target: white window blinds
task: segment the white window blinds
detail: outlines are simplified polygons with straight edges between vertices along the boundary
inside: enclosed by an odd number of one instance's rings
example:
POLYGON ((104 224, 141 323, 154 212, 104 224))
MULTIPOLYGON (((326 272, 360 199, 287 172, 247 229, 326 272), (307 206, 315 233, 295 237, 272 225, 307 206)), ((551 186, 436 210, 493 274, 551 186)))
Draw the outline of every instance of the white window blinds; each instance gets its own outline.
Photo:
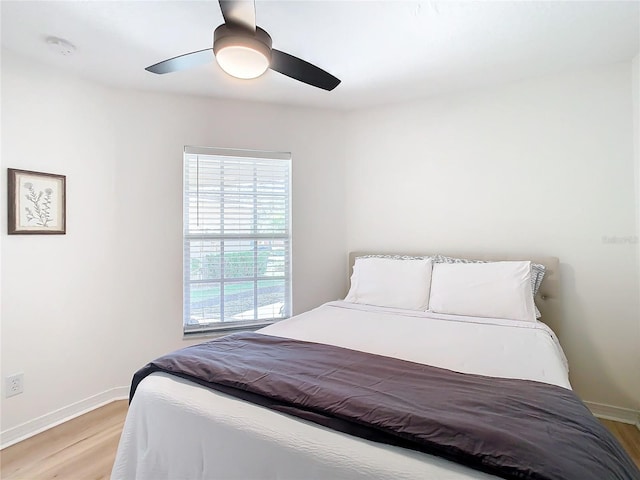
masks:
POLYGON ((184 330, 186 334, 211 330, 246 328, 265 324, 291 316, 291 292, 290 258, 291 246, 290 213, 290 154, 263 152, 185 147, 184 160, 184 330))

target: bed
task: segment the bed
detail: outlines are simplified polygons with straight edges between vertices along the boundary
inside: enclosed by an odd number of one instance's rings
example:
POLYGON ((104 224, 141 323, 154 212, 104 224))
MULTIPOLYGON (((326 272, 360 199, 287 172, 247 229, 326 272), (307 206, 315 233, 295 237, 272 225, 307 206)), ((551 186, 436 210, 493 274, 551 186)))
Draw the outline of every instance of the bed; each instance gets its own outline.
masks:
MULTIPOLYGON (((196 479, 356 479, 363 478, 424 479, 470 479, 497 478, 492 474, 445 458, 391 442, 381 443, 366 435, 357 436, 329 427, 314 419, 291 415, 288 410, 248 401, 224 390, 213 390, 189 377, 153 370, 134 381, 133 395, 112 473, 112 479, 196 479)), ((460 375, 496 379, 505 382, 527 380, 533 385, 545 385, 570 393, 567 361, 561 347, 549 324, 558 325, 558 258, 528 258, 545 268, 544 280, 536 293, 536 304, 545 322, 462 315, 349 301, 335 301, 262 329, 251 336, 268 343, 290 341, 370 355, 382 358, 460 375)), ((618 478, 638 478, 633 466, 624 465, 618 478)), ((469 255, 465 257, 487 261, 516 259, 469 255)), ((350 266, 369 255, 350 254, 350 266)), ((429 256, 414 256, 401 259, 434 258, 429 256)), ((430 286, 431 293, 437 294, 435 285, 430 286)))

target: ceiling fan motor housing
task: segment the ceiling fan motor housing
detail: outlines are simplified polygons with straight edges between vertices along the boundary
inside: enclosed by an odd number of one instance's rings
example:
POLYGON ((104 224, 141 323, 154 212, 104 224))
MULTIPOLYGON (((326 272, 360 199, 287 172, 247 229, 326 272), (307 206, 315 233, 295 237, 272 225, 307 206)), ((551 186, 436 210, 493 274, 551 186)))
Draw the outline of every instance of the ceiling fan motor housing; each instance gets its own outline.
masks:
POLYGON ((214 54, 217 55, 219 51, 227 47, 243 47, 252 49, 262 53, 270 62, 271 58, 272 40, 270 36, 266 31, 259 27, 253 32, 243 28, 234 27, 230 27, 226 24, 222 24, 215 29, 214 34, 214 41, 213 46, 214 54))

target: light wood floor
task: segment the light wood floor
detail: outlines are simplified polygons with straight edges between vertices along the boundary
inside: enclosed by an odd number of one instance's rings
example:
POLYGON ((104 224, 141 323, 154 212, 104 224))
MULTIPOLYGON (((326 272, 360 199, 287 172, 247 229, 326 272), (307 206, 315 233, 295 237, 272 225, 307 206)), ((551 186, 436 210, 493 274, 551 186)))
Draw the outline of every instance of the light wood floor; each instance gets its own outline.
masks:
POLYGON ((125 400, 114 402, 62 424, 19 443, 0 451, 0 478, 4 480, 14 479, 37 480, 54 479, 67 480, 88 480, 109 479, 128 406, 125 400))
MULTIPOLYGON (((46 480, 52 479, 87 480, 109 479, 127 408, 127 401, 118 401, 107 405, 3 450, 0 453, 0 478, 7 480, 11 479, 46 480)), ((640 468, 640 431, 635 426, 605 420, 601 421, 610 429, 640 468)))
POLYGON ((600 419, 601 421, 614 435, 629 454, 639 468, 640 468, 640 431, 636 426, 613 421, 600 419))

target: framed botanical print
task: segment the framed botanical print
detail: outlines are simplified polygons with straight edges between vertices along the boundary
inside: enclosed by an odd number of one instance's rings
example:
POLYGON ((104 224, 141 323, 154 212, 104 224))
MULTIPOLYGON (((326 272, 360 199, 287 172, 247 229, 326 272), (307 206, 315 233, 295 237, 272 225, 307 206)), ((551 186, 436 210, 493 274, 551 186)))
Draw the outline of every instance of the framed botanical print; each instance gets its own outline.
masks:
POLYGON ((8 234, 66 234, 66 177, 62 175, 14 169, 8 168, 8 234))

